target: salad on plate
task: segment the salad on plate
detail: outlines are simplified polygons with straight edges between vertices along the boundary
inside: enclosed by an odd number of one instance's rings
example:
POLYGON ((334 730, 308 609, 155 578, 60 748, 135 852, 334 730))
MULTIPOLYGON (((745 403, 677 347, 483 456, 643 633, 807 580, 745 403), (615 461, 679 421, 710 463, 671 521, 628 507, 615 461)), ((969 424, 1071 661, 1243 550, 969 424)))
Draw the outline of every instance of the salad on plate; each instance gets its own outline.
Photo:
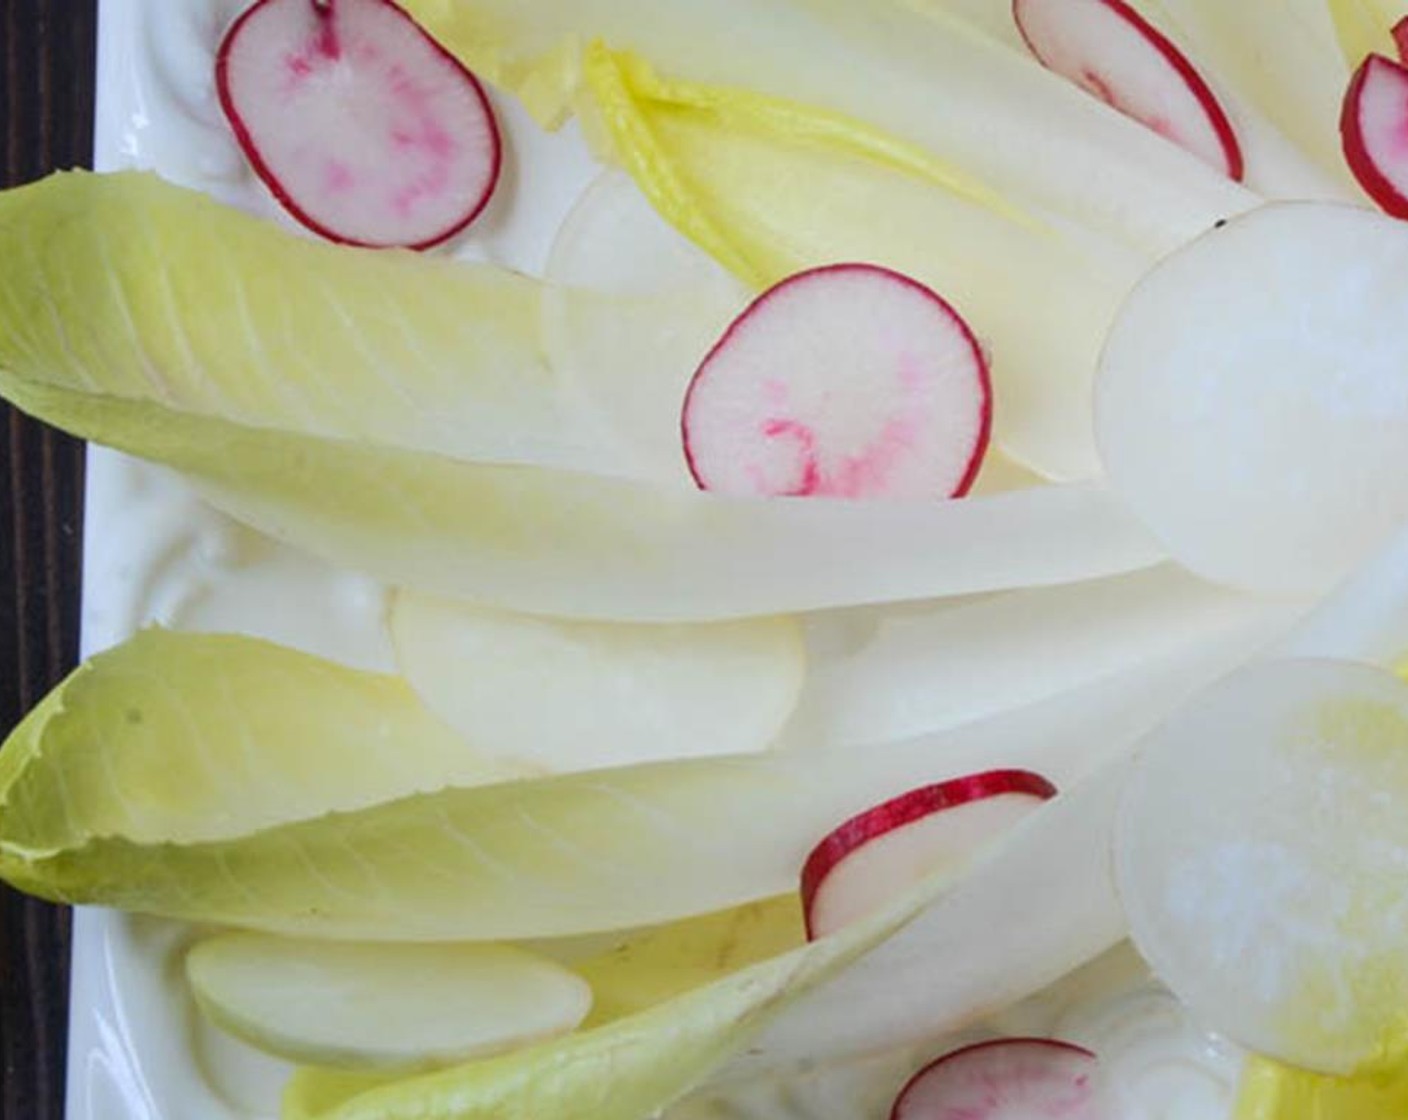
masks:
POLYGON ((0 396, 95 445, 85 661, 0 748, 0 877, 41 897, 83 905, 75 1034, 69 1106, 83 1120, 280 1116, 284 1120, 598 1120, 873 1117, 900 1120, 1383 1120, 1408 1114, 1408 340, 1408 9, 1393 0, 717 0, 709 5, 635 0, 196 0, 178 10, 134 0, 104 11, 99 165, 0 194, 0 396))

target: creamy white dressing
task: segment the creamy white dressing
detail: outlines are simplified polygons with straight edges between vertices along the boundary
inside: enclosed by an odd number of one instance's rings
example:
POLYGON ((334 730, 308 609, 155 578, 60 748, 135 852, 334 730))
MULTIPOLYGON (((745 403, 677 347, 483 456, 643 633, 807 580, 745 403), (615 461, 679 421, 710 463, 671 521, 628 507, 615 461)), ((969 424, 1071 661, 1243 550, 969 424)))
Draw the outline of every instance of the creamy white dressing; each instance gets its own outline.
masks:
MULTIPOLYGON (((200 630, 230 630, 262 637, 363 668, 391 670, 394 664, 384 622, 386 588, 360 575, 336 570, 259 536, 204 507, 189 486, 169 473, 99 449, 91 456, 84 622, 84 649, 91 653, 150 623, 200 630)), ((1094 1048, 1121 1103, 1120 1120, 1225 1120, 1241 1059, 1234 1047, 1195 1026, 1125 947, 960 1035, 888 1055, 794 1074, 688 1102, 672 1111, 679 1120, 737 1116, 772 1120, 883 1117, 896 1090, 924 1061, 971 1040, 1010 1034, 1056 1035, 1094 1048)), ((201 1023, 180 978, 180 953, 189 931, 173 924, 92 911, 80 914, 76 940, 69 1104, 72 1120, 159 1120, 273 1117, 285 1068, 201 1023)), ((289 224, 244 165, 216 106, 210 69, 218 37, 246 0, 197 0, 174 6, 159 0, 111 0, 103 5, 97 159, 99 168, 142 166, 282 223, 289 224)), ((501 190, 454 251, 540 275, 559 224, 598 170, 573 127, 553 137, 540 133, 516 105, 495 102, 507 139, 507 160, 501 190)), ((883 612, 837 612, 811 628, 819 648, 844 651, 865 643, 883 612)))

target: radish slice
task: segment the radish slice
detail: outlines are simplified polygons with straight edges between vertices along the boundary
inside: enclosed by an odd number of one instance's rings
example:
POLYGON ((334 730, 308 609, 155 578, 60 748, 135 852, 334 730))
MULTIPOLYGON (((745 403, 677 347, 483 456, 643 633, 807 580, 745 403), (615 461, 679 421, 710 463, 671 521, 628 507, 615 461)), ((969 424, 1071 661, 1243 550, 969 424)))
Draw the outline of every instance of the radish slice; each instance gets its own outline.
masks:
POLYGON ((687 393, 682 421, 686 458, 700 488, 736 495, 919 499, 960 496, 970 488, 981 464, 991 428, 991 391, 985 357, 966 324, 940 296, 904 275, 870 264, 843 264, 798 273, 761 295, 731 326, 697 370, 687 393))
POLYGON ((908 887, 943 867, 955 865, 976 849, 1007 830, 1058 790, 1041 775, 1021 770, 993 770, 915 789, 856 815, 831 832, 809 855, 801 873, 801 894, 809 940, 825 936, 881 909, 908 887))
POLYGON ((367 246, 427 248, 460 232, 485 208, 498 179, 501 162, 500 136, 489 102, 477 79, 390 0, 259 0, 235 21, 220 44, 215 77, 221 105, 253 170, 293 217, 313 231, 334 241, 367 246))
POLYGON ((1214 581, 1282 594, 1320 594, 1351 573, 1408 520, 1408 382, 1408 332, 1403 331, 1401 309, 1408 304, 1408 226, 1361 208, 1315 203, 1270 205, 1210 232, 1157 265, 1130 294, 1107 340, 1095 393, 1095 431, 1110 481, 1183 565, 1214 581))
POLYGON ((1136 946, 1198 1018, 1245 1046, 1293 1065, 1332 1074, 1348 1074, 1386 1050, 1401 1029, 1408 998, 1408 941, 1405 937, 1404 870, 1408 849, 1408 687, 1390 672, 1347 661, 1284 660, 1256 663, 1211 688, 1146 741, 1120 810, 1115 843, 1117 881, 1136 946))
POLYGON ((1184 54, 1168 39, 1123 0, 1013 0, 1013 16, 1029 48, 1042 64, 1239 182, 1244 174, 1244 158, 1235 132, 1219 100, 1184 54))
POLYGON ((1091 1052, 1077 1045, 1049 1039, 1025 1038, 995 1040, 969 1046, 945 1055, 915 1075, 896 1098, 890 1120, 1105 1120, 1112 1115, 1102 1098, 1097 1078, 1097 1057, 1091 1052))
POLYGON ((1408 62, 1408 16, 1398 22, 1392 29, 1391 34, 1401 62, 1408 62))
POLYGON ((1370 55, 1355 73, 1345 97, 1340 125, 1346 160, 1365 192, 1388 213, 1397 217, 1408 217, 1408 66, 1379 55, 1370 55))

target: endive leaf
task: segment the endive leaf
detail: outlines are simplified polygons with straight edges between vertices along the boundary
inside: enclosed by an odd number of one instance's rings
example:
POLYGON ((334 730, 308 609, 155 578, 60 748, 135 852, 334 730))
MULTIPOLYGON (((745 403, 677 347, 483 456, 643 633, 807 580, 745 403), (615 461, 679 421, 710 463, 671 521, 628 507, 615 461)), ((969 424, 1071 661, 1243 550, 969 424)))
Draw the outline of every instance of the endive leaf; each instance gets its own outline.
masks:
POLYGON ((800 894, 796 892, 647 930, 622 940, 599 954, 575 965, 573 970, 590 984, 594 999, 587 1027, 605 1023, 643 1010, 749 966, 801 946, 806 940, 800 894))
POLYGON ((0 363, 10 377, 237 423, 487 461, 609 467, 607 452, 580 439, 561 386, 539 349, 540 286, 508 270, 407 252, 363 252, 307 240, 146 174, 63 173, 0 196, 0 363))
POLYGON ((1398 55, 1391 34, 1392 27, 1408 13, 1408 6, 1400 0, 1326 0, 1347 67, 1351 70, 1356 69, 1370 53, 1377 53, 1393 59, 1398 55))
POLYGON ((925 153, 847 120, 739 90, 664 81, 639 59, 594 48, 588 53, 587 80, 616 154, 660 212, 737 275, 761 288, 805 268, 853 259, 894 267, 939 291, 967 319, 990 353, 995 389, 995 438, 1007 452, 1052 477, 1077 478, 1099 473, 1090 420, 1091 382, 1104 336, 1133 273, 1099 268, 1056 233, 1019 219, 955 184, 925 153))
POLYGON ((707 4, 660 4, 645 0, 547 0, 527 6, 516 0, 411 0, 406 6, 434 35, 492 80, 521 97, 543 120, 559 120, 580 90, 580 46, 594 39, 639 53, 674 79, 747 89, 839 113, 915 144, 1032 216, 1056 212, 1090 229, 1122 237, 1149 254, 1166 252, 1222 218, 1250 207, 1256 198, 1185 153, 1094 100, 956 14, 916 11, 902 2, 857 5, 850 0, 715 0, 707 4), (748 28, 748 50, 737 50, 737 30, 748 28))
POLYGON ((13 731, 0 754, 0 863, 41 858, 107 837, 147 844, 217 841, 325 812, 347 811, 424 790, 506 780, 518 771, 477 751, 427 712, 407 685, 397 677, 362 672, 251 638, 149 630, 80 667, 13 731))
POLYGON ((908 921, 945 883, 928 883, 876 917, 836 935, 754 965, 645 1010, 563 1039, 494 1059, 453 1067, 438 1073, 367 1088, 366 1083, 313 1069, 300 1070, 289 1086, 284 1099, 284 1120, 412 1120, 429 1116, 453 1120, 639 1120, 673 1103, 740 1047, 783 1006, 846 965, 908 921))
MULTIPOLYGON (((576 471, 499 463, 513 438, 488 429, 519 430, 542 403, 535 389, 511 407, 485 391, 483 441, 450 457, 409 407, 399 408, 377 381, 398 382, 401 361, 413 367, 407 382, 440 430, 451 431, 477 400, 417 372, 418 305, 400 305, 394 332, 406 345, 349 377, 367 391, 336 432, 308 419, 301 389, 327 335, 303 335, 283 303, 267 302, 258 316, 236 296, 269 272, 281 275, 294 302, 299 280, 325 302, 361 293, 345 314, 378 322, 402 273, 429 266, 427 285, 453 288, 453 264, 307 243, 148 177, 67 176, 0 196, 0 395, 59 428, 189 473, 215 504, 272 536, 391 582, 536 613, 641 621, 707 619, 1082 579, 1147 566, 1160 551, 1119 502, 1099 488, 1056 488, 961 502, 910 504, 733 500, 576 471), (175 314, 164 293, 179 280, 183 300, 212 336, 199 370, 183 357, 197 329, 175 314), (152 256, 143 238, 115 237, 131 219, 171 255, 152 256), (249 377, 286 387, 258 392, 237 387, 249 377), (234 304, 211 302, 208 291, 224 283, 234 304), (229 389, 230 399, 211 398, 205 382, 229 389), (181 250, 187 236, 196 238, 200 253, 181 250), (222 357, 225 344, 247 364, 222 357)), ((548 420, 544 446, 572 456, 571 434, 548 420)), ((331 333, 354 329, 313 309, 307 314, 331 333)), ((523 280, 474 269, 489 290, 495 275, 517 290, 523 280)), ((478 320, 457 303, 447 318, 478 320)))
POLYGON ((1379 1120, 1408 1115, 1408 1066, 1396 1070, 1345 1078, 1339 1078, 1286 1066, 1267 1058, 1252 1055, 1245 1068, 1234 1120, 1379 1120))
MULTIPOLYGON (((79 672, 24 723, 1 755, 0 876, 35 894, 192 920, 303 936, 392 941, 550 938, 671 921, 789 892, 809 849, 841 820, 916 786, 998 767, 1034 768, 1064 786, 1124 750, 1178 695, 1132 696, 1123 681, 934 735, 857 750, 798 750, 739 757, 678 761, 482 786, 451 785, 438 765, 384 778, 396 760, 370 761, 366 779, 338 748, 416 738, 429 716, 388 710, 354 694, 337 709, 290 702, 288 687, 244 695, 288 662, 272 658, 264 675, 226 671, 217 657, 190 671, 174 691, 157 672, 133 673, 128 664, 149 665, 149 640, 102 657, 79 672), (240 791, 238 816, 216 827, 188 820, 182 808, 126 822, 124 776, 157 751, 182 756, 172 771, 193 770, 213 797, 240 791), (84 776, 81 800, 64 790, 70 770, 47 763, 48 758, 101 758, 84 776), (297 769, 310 754, 335 775, 326 794, 297 769), (294 774, 282 799, 259 786, 264 772, 294 774), (208 697, 212 717, 193 727, 190 712, 208 697), (280 748, 288 760, 259 767, 260 752, 280 748), (139 711, 141 724, 124 723, 123 710, 139 711), (120 693, 125 709, 98 702, 120 693), (161 739, 147 739, 143 727, 161 729, 161 739)), ((172 649, 212 639, 170 637, 172 649)))
POLYGON ((1126 767, 1115 766, 1027 819, 965 866, 924 880, 875 917, 649 1008, 563 1040, 499 1059, 460 1066, 437 1074, 371 1088, 315 1071, 300 1071, 285 1098, 285 1120, 396 1120, 433 1116, 449 1120, 522 1120, 545 1116, 599 1120, 637 1120, 671 1104, 714 1072, 751 1074, 774 1063, 880 1047, 945 1030, 987 1006, 1021 997, 1098 954, 1120 938, 1124 925, 1103 858, 1126 767), (966 961, 962 970, 934 966, 945 958, 966 961))

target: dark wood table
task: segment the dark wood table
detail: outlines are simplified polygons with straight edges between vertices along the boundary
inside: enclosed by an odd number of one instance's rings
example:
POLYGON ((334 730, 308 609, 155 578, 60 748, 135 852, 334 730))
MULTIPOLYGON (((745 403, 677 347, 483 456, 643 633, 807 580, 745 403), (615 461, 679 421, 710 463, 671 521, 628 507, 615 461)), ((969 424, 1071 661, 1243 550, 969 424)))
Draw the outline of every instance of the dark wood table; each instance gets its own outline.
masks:
MULTIPOLYGON (((7 731, 75 662, 78 646, 83 460, 82 446, 0 406, 0 458, 6 477, 0 485, 0 731, 7 731)), ((6 120, 0 153, 0 183, 9 187, 38 178, 54 169, 87 164, 91 161, 96 0, 0 0, 0 113, 6 120)), ((0 1120, 62 1120, 69 934, 67 912, 24 898, 0 885, 0 1120)))

